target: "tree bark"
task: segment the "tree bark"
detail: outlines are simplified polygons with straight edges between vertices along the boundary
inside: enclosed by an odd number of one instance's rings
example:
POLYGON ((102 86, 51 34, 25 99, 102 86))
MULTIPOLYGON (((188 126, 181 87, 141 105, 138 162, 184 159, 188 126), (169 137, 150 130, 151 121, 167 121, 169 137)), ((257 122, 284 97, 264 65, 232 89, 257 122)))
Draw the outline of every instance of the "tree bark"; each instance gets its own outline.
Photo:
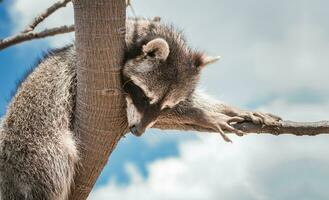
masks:
POLYGON ((101 171, 105 165, 112 151, 123 134, 126 127, 126 116, 124 108, 124 100, 121 91, 120 69, 122 64, 125 42, 125 15, 126 5, 124 0, 98 0, 94 1, 86 0, 73 0, 74 9, 77 62, 77 89, 75 119, 73 123, 75 132, 78 139, 81 162, 76 171, 75 184, 72 189, 69 199, 83 200, 87 198, 101 171))

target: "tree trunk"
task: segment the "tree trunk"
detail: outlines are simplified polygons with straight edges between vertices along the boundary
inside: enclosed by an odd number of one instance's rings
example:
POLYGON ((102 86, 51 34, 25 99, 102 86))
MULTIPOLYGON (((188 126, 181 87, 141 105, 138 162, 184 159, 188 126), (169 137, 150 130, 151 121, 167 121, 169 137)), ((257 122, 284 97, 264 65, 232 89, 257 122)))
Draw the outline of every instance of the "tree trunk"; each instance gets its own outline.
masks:
POLYGON ((75 186, 72 187, 72 191, 69 199, 83 200, 87 198, 95 183, 101 171, 107 162, 108 158, 122 135, 126 127, 126 116, 124 108, 124 101, 121 89, 120 70, 123 58, 125 43, 125 14, 126 8, 125 1, 121 0, 75 0, 73 2, 74 8, 77 61, 77 90, 74 129, 77 135, 81 160, 80 164, 77 168, 77 173, 75 179, 75 186))

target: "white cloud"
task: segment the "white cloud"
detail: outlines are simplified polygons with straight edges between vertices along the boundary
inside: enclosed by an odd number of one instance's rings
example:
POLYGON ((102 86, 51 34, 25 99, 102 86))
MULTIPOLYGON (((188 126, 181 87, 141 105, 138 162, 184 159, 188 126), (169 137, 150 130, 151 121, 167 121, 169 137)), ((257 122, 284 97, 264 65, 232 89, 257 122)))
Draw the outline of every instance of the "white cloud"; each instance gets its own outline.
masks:
MULTIPOLYGON (((205 1, 196 1, 185 3, 190 8, 178 13, 181 7, 171 13, 170 17, 173 21, 178 22, 183 26, 190 42, 214 54, 222 55, 222 59, 216 64, 207 68, 204 73, 202 83, 213 94, 225 101, 241 106, 273 93, 283 96, 290 92, 303 89, 313 89, 320 90, 324 93, 329 90, 328 68, 329 36, 328 17, 324 17, 325 7, 329 6, 327 1, 322 0, 308 1, 287 0, 271 1, 261 1, 257 0, 245 1, 231 1, 225 0, 217 1, 207 0, 205 1), (199 15, 194 13, 203 13, 199 15)), ((155 12, 168 12, 160 6, 155 12)), ((155 4, 150 6, 157 7, 155 4)))
POLYGON ((319 188, 323 189, 329 185, 321 185, 328 177, 329 160, 326 154, 329 150, 327 143, 324 136, 314 138, 286 136, 277 137, 271 136, 250 136, 240 139, 235 139, 233 144, 224 144, 218 136, 200 137, 200 140, 185 142, 179 146, 179 157, 162 159, 151 163, 148 167, 149 174, 147 178, 143 179, 139 172, 130 164, 129 171, 132 182, 126 186, 119 186, 113 181, 102 187, 95 189, 91 195, 90 199, 100 200, 113 199, 129 200, 137 198, 147 200, 175 199, 179 200, 190 199, 200 200, 204 199, 211 200, 222 199, 233 200, 248 199, 252 200, 275 199, 291 199, 290 197, 295 196, 293 199, 301 199, 305 196, 310 195, 319 199, 327 197, 329 193, 325 190, 318 192, 319 188), (303 191, 306 186, 307 191, 303 191))
POLYGON ((329 101, 321 103, 316 104, 300 103, 296 103, 294 102, 290 103, 286 101, 283 99, 277 99, 266 105, 260 106, 258 110, 270 112, 275 113, 285 119, 297 121, 312 121, 329 120, 329 101))

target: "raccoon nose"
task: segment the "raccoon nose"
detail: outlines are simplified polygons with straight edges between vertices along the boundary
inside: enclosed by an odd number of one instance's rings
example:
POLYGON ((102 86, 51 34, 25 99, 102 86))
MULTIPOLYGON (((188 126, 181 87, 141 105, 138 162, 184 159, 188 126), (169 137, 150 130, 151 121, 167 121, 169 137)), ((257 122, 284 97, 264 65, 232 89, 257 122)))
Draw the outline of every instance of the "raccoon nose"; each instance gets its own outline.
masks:
POLYGON ((135 135, 136 136, 141 136, 142 135, 144 131, 139 130, 136 125, 134 125, 130 127, 130 129, 131 133, 135 135))

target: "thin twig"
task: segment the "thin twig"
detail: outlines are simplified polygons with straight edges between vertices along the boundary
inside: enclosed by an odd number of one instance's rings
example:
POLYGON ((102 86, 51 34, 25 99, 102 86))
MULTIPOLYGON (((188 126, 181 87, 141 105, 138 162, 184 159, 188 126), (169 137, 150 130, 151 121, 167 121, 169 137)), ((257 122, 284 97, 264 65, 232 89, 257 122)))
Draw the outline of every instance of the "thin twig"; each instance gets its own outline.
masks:
POLYGON ((11 37, 6 38, 2 40, 0 40, 0 50, 4 49, 15 44, 30 40, 44 38, 46 37, 55 35, 60 34, 72 32, 74 31, 74 25, 70 25, 70 26, 65 25, 63 26, 58 27, 42 30, 44 31, 37 32, 33 32, 21 33, 11 37))
MULTIPOLYGON (((329 121, 309 122, 301 122, 285 121, 281 121, 280 125, 276 126, 259 125, 249 122, 238 123, 233 125, 234 127, 247 133, 265 133, 274 135, 278 135, 289 134, 299 136, 313 136, 321 134, 329 134, 329 121)), ((164 121, 163 122, 159 121, 152 127, 162 129, 185 130, 192 130, 204 132, 217 132, 214 130, 192 124, 187 124, 173 123, 169 120, 168 122, 164 121)))
POLYGON ((126 7, 130 7, 131 11, 135 18, 137 18, 136 12, 135 11, 131 3, 131 0, 126 0, 126 7))
POLYGON ((68 4, 67 3, 71 1, 72 0, 60 0, 48 8, 39 15, 36 17, 34 19, 27 27, 26 29, 21 32, 23 33, 27 33, 33 31, 37 25, 41 23, 45 19, 53 13, 60 8, 64 7, 68 4))

